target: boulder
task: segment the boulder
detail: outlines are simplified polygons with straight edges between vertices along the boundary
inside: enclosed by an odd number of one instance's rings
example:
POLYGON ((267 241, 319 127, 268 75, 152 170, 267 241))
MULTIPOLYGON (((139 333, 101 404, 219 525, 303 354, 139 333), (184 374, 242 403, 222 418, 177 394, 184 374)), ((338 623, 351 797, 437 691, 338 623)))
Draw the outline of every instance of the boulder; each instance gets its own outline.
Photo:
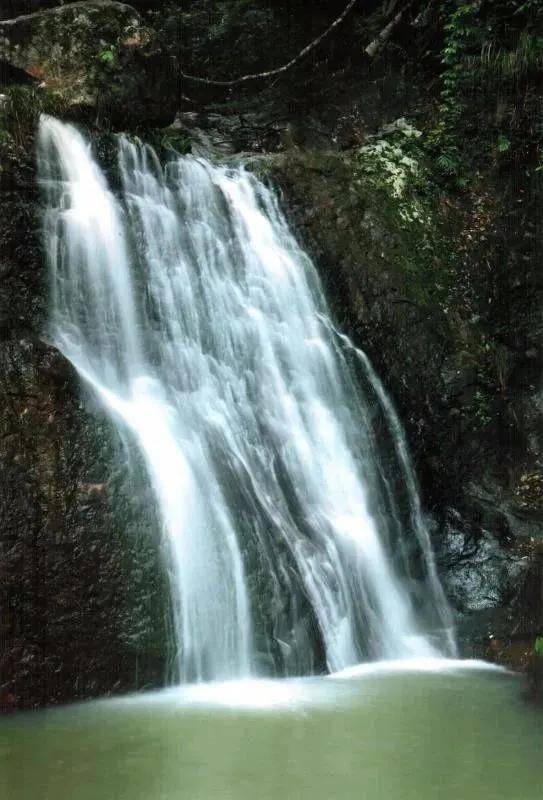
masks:
POLYGON ((139 125, 167 124, 174 119, 176 87, 162 56, 154 50, 149 29, 145 27, 139 14, 132 6, 113 0, 90 0, 62 5, 0 21, 0 61, 37 79, 41 85, 59 97, 65 107, 91 108, 93 120, 119 127, 135 127, 139 125))

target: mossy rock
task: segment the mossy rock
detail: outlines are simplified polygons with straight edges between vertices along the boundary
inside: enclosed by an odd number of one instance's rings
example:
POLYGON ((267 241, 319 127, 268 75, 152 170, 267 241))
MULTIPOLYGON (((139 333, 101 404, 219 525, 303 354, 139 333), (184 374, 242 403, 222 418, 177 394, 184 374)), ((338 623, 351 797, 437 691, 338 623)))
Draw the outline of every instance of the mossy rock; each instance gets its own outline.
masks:
POLYGON ((112 0, 89 0, 60 6, 0 22, 0 59, 36 78, 46 89, 62 98, 65 106, 92 109, 94 118, 103 126, 137 127, 138 123, 165 125, 172 121, 175 114, 175 86, 163 57, 153 47, 151 30, 144 25, 140 16, 131 6, 112 0))

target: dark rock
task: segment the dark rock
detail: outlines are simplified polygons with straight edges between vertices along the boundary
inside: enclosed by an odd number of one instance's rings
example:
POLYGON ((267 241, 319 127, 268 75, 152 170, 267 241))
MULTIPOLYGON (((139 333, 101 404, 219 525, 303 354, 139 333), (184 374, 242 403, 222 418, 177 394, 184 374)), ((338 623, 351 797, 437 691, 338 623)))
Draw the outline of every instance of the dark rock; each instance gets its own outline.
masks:
MULTIPOLYGON (((420 240, 409 238, 386 200, 356 179, 356 155, 304 152, 264 158, 255 168, 279 184, 302 238, 315 256, 336 320, 371 357, 401 411, 416 460, 426 507, 432 509, 438 522, 435 537, 443 579, 459 618, 461 652, 526 667, 529 638, 543 628, 540 594, 543 586, 537 554, 543 527, 543 480, 540 466, 543 423, 539 391, 541 371, 537 346, 522 346, 536 341, 543 298, 541 283, 536 277, 524 295, 524 304, 504 305, 492 322, 477 310, 480 297, 486 297, 489 285, 473 283, 471 307, 454 309, 454 300, 426 294, 426 288, 439 281, 449 253, 436 251, 431 272, 427 273, 420 257, 420 240), (503 342, 503 329, 516 331, 516 341, 503 342), (353 187, 355 203, 344 202, 353 187)), ((489 236, 483 244, 500 265, 489 236)), ((463 211, 459 207, 454 225, 461 226, 463 211)), ((503 197, 501 209, 507 214, 508 197, 503 197)))
POLYGON ((87 400, 72 367, 57 350, 39 338, 45 327, 46 282, 38 237, 40 215, 33 171, 29 166, 4 164, 1 187, 4 218, 0 251, 0 317, 2 324, 0 339, 0 514, 2 521, 0 532, 0 710, 8 711, 163 684, 166 670, 168 597, 159 553, 153 507, 138 473, 128 475, 119 466, 119 444, 107 419, 93 408, 92 397, 87 400))
POLYGON ((118 472, 115 440, 108 422, 100 414, 90 414, 81 406, 79 385, 71 367, 56 350, 31 339, 14 340, 0 344, 0 463, 2 471, 2 529, 0 536, 2 639, 0 705, 3 709, 40 706, 109 692, 134 690, 145 684, 161 685, 165 677, 166 635, 163 625, 167 597, 158 556, 159 547, 151 532, 154 520, 139 502, 134 504, 130 498, 142 490, 134 479, 118 472))
POLYGON ((494 536, 485 530, 475 539, 470 531, 460 530, 449 526, 446 535, 442 538, 440 548, 443 554, 440 564, 449 595, 456 609, 463 614, 468 614, 502 607, 510 598, 522 581, 528 568, 527 558, 505 550, 494 536))
POLYGON ((66 4, 66 0, 37 0, 3 0, 0 10, 0 20, 12 19, 19 16, 32 14, 38 11, 42 11, 47 9, 66 4))
POLYGON ((92 67, 96 65, 101 50, 108 42, 115 43, 119 37, 127 39, 137 31, 139 20, 137 13, 130 6, 110 0, 93 0, 57 6, 0 22, 0 59, 45 81, 54 81, 54 74, 64 93, 73 100, 80 94, 87 100, 92 99, 97 87, 92 83, 95 77, 92 67))
POLYGON ((25 71, 6 62, 7 61, 0 60, 0 87, 5 87, 13 84, 34 85, 38 82, 36 78, 29 74, 25 71))
POLYGON ((526 698, 530 703, 543 708, 543 657, 535 655, 530 660, 528 671, 528 686, 526 694, 526 698))

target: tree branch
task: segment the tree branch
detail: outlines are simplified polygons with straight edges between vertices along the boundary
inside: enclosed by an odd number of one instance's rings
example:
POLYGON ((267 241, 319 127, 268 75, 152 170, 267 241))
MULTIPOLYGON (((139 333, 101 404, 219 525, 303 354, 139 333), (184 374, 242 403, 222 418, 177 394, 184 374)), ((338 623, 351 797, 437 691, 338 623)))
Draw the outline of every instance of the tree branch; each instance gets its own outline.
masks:
POLYGON ((206 85, 225 87, 231 87, 255 80, 267 78, 275 76, 285 72, 304 58, 321 44, 346 18, 356 4, 357 0, 350 0, 344 10, 340 15, 322 34, 299 52, 296 56, 283 66, 275 69, 263 72, 245 75, 236 79, 228 80, 219 80, 209 79, 191 75, 180 71, 180 77, 189 81, 206 85))
POLYGON ((368 57, 372 59, 380 53, 390 38, 394 30, 401 20, 404 14, 413 3, 409 2, 401 9, 397 13, 389 23, 385 26, 374 40, 368 44, 364 51, 368 57))

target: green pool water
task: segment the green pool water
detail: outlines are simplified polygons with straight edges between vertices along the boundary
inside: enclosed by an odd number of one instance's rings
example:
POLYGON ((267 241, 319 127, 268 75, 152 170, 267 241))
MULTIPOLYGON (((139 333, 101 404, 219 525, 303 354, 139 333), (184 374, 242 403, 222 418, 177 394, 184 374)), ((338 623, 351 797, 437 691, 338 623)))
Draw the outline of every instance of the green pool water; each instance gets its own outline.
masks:
POLYGON ((15 716, 0 722, 0 797, 9 800, 300 800, 503 800, 543 800, 543 715, 523 702, 520 678, 504 673, 456 664, 436 669, 372 667, 350 677, 235 683, 192 687, 15 716))

